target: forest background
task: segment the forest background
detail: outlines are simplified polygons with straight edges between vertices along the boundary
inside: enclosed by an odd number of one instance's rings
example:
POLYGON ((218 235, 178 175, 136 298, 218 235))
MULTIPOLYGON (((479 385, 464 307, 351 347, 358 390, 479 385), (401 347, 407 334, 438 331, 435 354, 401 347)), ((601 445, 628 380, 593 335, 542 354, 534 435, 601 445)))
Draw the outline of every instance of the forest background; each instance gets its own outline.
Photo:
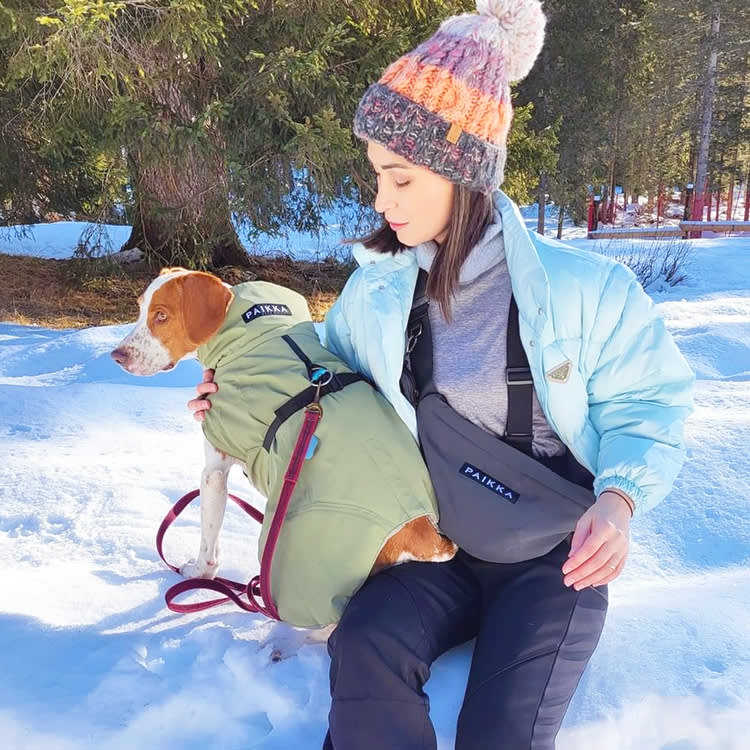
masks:
MULTIPOLYGON (((30 224, 63 217, 133 226, 123 249, 138 247, 155 263, 214 268, 251 262, 239 235, 268 235, 286 228, 315 231, 331 207, 354 206, 341 217, 343 234, 359 234, 373 222, 374 179, 350 127, 356 103, 386 65, 430 35, 445 16, 474 9, 471 0, 125 0, 0 0, 0 225, 30 224)), ((696 193, 733 195, 735 186, 750 180, 750 4, 745 0, 546 0, 547 43, 530 75, 513 90, 515 111, 504 188, 517 202, 552 202, 576 221, 585 220, 587 198, 593 190, 611 196, 622 185, 626 201, 694 184, 696 193)))

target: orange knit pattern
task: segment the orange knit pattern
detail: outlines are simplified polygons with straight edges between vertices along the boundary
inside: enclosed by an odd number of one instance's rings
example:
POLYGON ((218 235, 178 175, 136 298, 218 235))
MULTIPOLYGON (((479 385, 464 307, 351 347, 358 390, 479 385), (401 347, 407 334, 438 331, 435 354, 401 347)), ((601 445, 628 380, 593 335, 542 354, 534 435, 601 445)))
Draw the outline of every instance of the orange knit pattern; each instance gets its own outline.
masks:
POLYGON ((509 101, 500 100, 472 87, 457 79, 445 68, 424 64, 410 55, 405 55, 387 68, 379 82, 442 117, 448 122, 457 124, 464 131, 496 145, 504 145, 512 115, 512 108, 509 101))

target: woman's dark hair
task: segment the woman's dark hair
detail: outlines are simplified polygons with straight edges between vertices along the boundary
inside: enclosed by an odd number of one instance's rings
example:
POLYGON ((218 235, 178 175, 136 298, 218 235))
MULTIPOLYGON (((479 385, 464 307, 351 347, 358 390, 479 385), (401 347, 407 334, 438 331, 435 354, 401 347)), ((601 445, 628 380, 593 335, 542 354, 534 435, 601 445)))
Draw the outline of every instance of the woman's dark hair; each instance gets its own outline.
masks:
MULTIPOLYGON (((491 195, 473 191, 461 185, 455 185, 452 208, 446 237, 436 253, 428 279, 427 288, 428 297, 438 302, 442 314, 446 321, 451 322, 451 304, 458 282, 461 267, 473 248, 481 238, 487 226, 493 221, 493 207, 491 195)), ((351 241, 360 242, 368 248, 379 252, 397 254, 405 249, 389 225, 385 223, 381 227, 365 237, 351 241)))

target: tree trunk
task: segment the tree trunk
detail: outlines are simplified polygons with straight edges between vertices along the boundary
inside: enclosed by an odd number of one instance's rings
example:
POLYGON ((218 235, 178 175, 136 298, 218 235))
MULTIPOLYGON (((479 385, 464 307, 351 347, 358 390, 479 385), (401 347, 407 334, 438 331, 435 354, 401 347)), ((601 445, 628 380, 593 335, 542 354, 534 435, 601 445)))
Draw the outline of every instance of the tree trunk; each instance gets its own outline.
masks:
POLYGON ((609 184, 609 202, 607 214, 608 216, 608 223, 614 225, 616 213, 615 208, 616 192, 615 194, 616 178, 617 155, 619 146, 620 118, 619 103, 616 118, 614 132, 614 140, 612 148, 612 153, 610 165, 609 184))
POLYGON ((191 146, 178 153, 173 152, 163 158, 154 159, 151 147, 146 154, 138 146, 130 150, 129 159, 135 195, 135 215, 131 234, 122 250, 137 247, 144 251, 149 259, 161 265, 181 265, 191 267, 219 267, 229 265, 247 266, 249 262, 247 253, 241 244, 231 221, 225 167, 220 156, 210 156, 197 152, 197 146, 191 146))
POLYGON ((562 235, 564 216, 564 206, 561 204, 559 207, 557 229, 557 234, 556 236, 558 240, 562 240, 562 235))
POLYGON ((537 233, 543 236, 545 231, 546 195, 546 173, 542 172, 540 176, 538 188, 538 198, 537 200, 538 206, 537 233))
POLYGON ((227 168, 224 157, 225 145, 219 126, 207 112, 215 99, 218 71, 215 64, 201 57, 195 60, 176 60, 172 50, 134 44, 132 54, 148 72, 141 94, 143 101, 148 103, 150 129, 130 132, 126 148, 135 198, 135 214, 131 236, 122 249, 140 247, 149 259, 161 265, 181 265, 192 267, 248 266, 249 259, 237 236, 231 220, 227 168))
POLYGON ((719 2, 714 2, 712 6, 711 31, 708 54, 708 62, 706 72, 706 83, 704 88, 701 106, 700 129, 696 161, 697 161, 695 186, 695 212, 699 215, 692 217, 699 219, 703 212, 704 196, 707 186, 707 175, 714 96, 716 86, 720 21, 720 15, 719 2))

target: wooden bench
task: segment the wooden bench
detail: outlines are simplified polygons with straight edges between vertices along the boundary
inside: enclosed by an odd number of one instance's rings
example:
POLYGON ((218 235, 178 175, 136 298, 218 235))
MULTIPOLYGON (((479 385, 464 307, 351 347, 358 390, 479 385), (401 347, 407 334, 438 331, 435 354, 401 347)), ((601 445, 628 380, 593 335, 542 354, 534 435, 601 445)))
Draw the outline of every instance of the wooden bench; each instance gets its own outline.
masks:
POLYGON ((699 236, 702 231, 725 232, 750 232, 750 221, 721 220, 719 221, 682 221, 677 225, 657 227, 609 228, 591 231, 587 235, 588 239, 654 239, 664 237, 672 237, 681 236, 686 238, 691 234, 699 236))
POLYGON ((720 220, 718 221, 684 221, 680 222, 679 227, 686 232, 704 231, 725 232, 741 231, 743 232, 750 231, 750 221, 720 220))
POLYGON ((587 239, 623 239, 627 238, 636 239, 653 239, 661 237, 672 237, 681 236, 683 233, 679 226, 657 227, 610 228, 588 232, 587 239))

